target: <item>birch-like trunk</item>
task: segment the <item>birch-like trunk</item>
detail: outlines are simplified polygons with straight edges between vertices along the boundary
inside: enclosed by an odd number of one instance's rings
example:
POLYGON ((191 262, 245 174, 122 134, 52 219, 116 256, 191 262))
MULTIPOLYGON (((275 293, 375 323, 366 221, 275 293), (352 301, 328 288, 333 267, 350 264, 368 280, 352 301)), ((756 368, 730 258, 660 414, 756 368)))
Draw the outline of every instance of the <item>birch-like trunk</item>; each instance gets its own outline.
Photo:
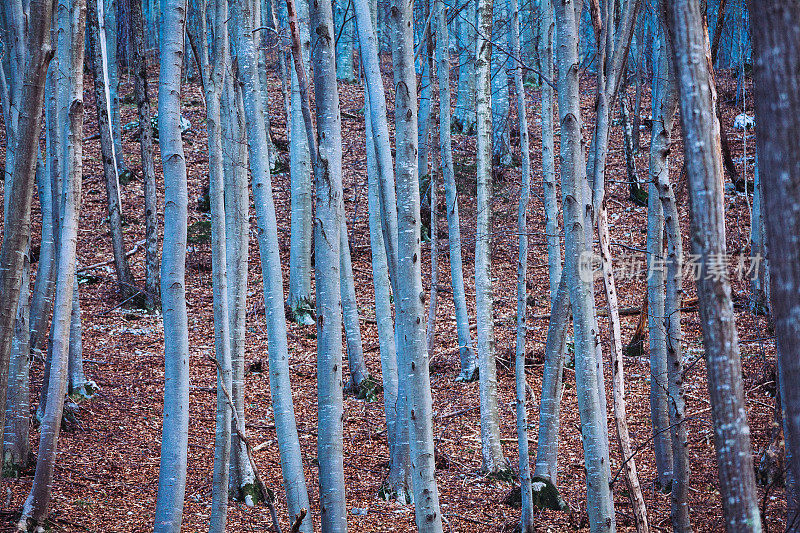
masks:
POLYGON ((153 141, 150 106, 148 92, 148 82, 144 23, 141 1, 133 0, 131 4, 131 17, 130 24, 133 43, 132 50, 132 72, 134 80, 134 94, 136 99, 138 119, 140 127, 140 139, 142 170, 144 186, 145 234, 145 304, 148 309, 153 310, 160 305, 160 286, 158 247, 158 202, 153 151, 153 141))
POLYGON ((158 492, 155 516, 155 532, 180 532, 186 483, 189 413, 189 364, 188 321, 186 305, 185 268, 188 204, 186 163, 180 129, 180 89, 184 52, 184 35, 186 23, 186 6, 184 0, 161 0, 161 47, 158 104, 159 137, 165 186, 164 223, 169 230, 164 235, 161 269, 161 288, 165 346, 165 377, 164 410, 158 492))
MULTIPOLYGON (((387 129, 385 137, 374 135, 375 129, 381 124, 388 128, 385 113, 382 120, 374 119, 372 115, 380 105, 372 106, 371 93, 380 86, 380 97, 384 98, 383 85, 377 69, 378 50, 376 21, 378 8, 377 1, 358 0, 354 3, 362 66, 366 83, 364 95, 365 102, 366 155, 368 175, 368 200, 376 310, 381 360, 384 403, 390 459, 389 474, 382 490, 383 497, 395 499, 403 505, 411 501, 411 469, 405 389, 398 381, 398 362, 401 351, 400 338, 392 317, 391 300, 392 277, 388 253, 396 248, 385 243, 386 235, 384 231, 392 214, 396 215, 396 206, 392 204, 390 213, 385 213, 381 198, 382 192, 381 179, 390 180, 394 190, 394 177, 387 129), (386 157, 388 151, 389 166, 379 166, 379 153, 386 157)), ((386 100, 382 100, 384 114, 386 100)))
MULTIPOLYGON (((502 45, 491 57, 491 112, 492 158, 494 165, 506 167, 511 166, 512 160, 511 154, 509 121, 510 115, 510 109, 508 69, 514 65, 509 64, 509 53, 502 45)), ((495 42, 508 42, 509 29, 508 25, 509 17, 507 0, 495 0, 492 7, 493 22, 492 29, 493 33, 492 38, 495 42)), ((480 77, 476 67, 476 83, 480 85, 480 77)), ((476 61, 480 61, 480 57, 476 55, 476 61)), ((479 30, 479 40, 481 35, 479 30)))
POLYGON ((558 86, 559 110, 561 125, 561 173, 564 214, 566 263, 565 270, 572 305, 575 342, 575 371, 587 481, 587 509, 591 532, 615 531, 615 515, 610 485, 609 456, 602 365, 596 348, 598 343, 591 274, 587 275, 585 266, 592 253, 586 238, 588 231, 585 211, 587 188, 582 145, 578 62, 578 21, 574 4, 563 0, 556 0, 554 4, 558 38, 557 59, 559 67, 558 86))
POLYGON ((120 107, 119 88, 121 83, 120 76, 120 70, 118 54, 118 35, 121 27, 117 20, 118 8, 118 0, 100 0, 97 6, 102 6, 104 17, 101 25, 107 45, 107 66, 110 120, 110 127, 114 148, 115 161, 119 176, 126 177, 130 172, 124 162, 124 152, 122 144, 122 131, 120 117, 120 107))
MULTIPOLYGON (((291 220, 289 290, 288 302, 296 321, 301 324, 310 325, 314 323, 311 289, 311 258, 313 225, 311 159, 302 113, 302 100, 296 68, 298 63, 293 61, 291 68, 291 112, 290 145, 291 205, 291 220)), ((309 77, 309 53, 310 45, 308 0, 295 0, 300 37, 300 46, 305 79, 309 77)))
POLYGON ((800 32, 797 25, 800 9, 796 3, 770 1, 757 4, 749 2, 750 12, 760 16, 751 18, 753 38, 756 121, 756 133, 768 243, 770 252, 770 284, 775 326, 781 400, 784 412, 783 425, 786 446, 787 480, 787 530, 800 522, 798 484, 800 474, 800 359, 798 355, 798 286, 799 235, 796 231, 800 225, 798 182, 797 178, 800 173, 800 158, 795 150, 800 109, 800 32))
POLYGON ((217 375, 216 417, 211 505, 209 531, 213 533, 224 533, 227 519, 228 494, 232 428, 233 418, 228 396, 232 388, 231 328, 227 268, 225 193, 225 181, 223 159, 221 100, 224 89, 225 72, 229 65, 227 22, 227 0, 219 0, 209 7, 204 0, 191 11, 202 37, 199 44, 200 68, 205 96, 209 162, 209 193, 211 212, 212 280, 214 328, 215 334, 215 356, 217 375))
POLYGON ((689 183, 693 252, 698 256, 704 275, 696 280, 708 378, 708 384, 724 521, 728 531, 760 531, 761 527, 741 371, 741 364, 729 280, 706 275, 712 262, 726 257, 723 193, 723 176, 719 125, 715 112, 716 93, 709 70, 708 36, 704 28, 699 2, 695 0, 676 0, 663 3, 672 46, 680 97, 681 121, 684 140, 684 160, 689 183))
MULTIPOLYGON (((46 518, 50 499, 52 482, 68 378, 68 360, 70 348, 70 329, 73 307, 77 238, 82 180, 83 104, 83 77, 76 74, 72 83, 67 144, 67 166, 69 172, 64 181, 65 195, 59 243, 55 301, 52 325, 52 364, 49 379, 46 383, 49 399, 41 425, 36 470, 30 492, 23 507, 19 527, 25 531, 29 527, 43 524, 46 518)), ((72 3, 70 15, 71 39, 73 51, 69 67, 72 73, 82 73, 84 58, 83 51, 86 17, 86 5, 80 0, 76 0, 72 3)), ((44 25, 43 49, 49 48, 50 18, 53 2, 40 2, 30 7, 43 15, 40 23, 44 25)), ((43 30, 34 26, 34 35, 43 30)))
POLYGON ((516 95, 522 165, 522 180, 519 198, 517 222, 518 240, 517 287, 517 310, 515 368, 516 410, 516 421, 521 499, 520 533, 534 533, 534 526, 530 456, 528 440, 528 422, 526 402, 527 384, 525 369, 527 326, 526 320, 527 310, 527 276, 528 258, 527 213, 530 196, 530 179, 531 175, 529 139, 523 71, 521 64, 520 27, 520 10, 518 0, 512 0, 511 5, 512 17, 511 22, 510 47, 515 67, 513 73, 514 84, 516 95))
POLYGON ((344 330, 346 339, 347 355, 350 378, 346 388, 351 391, 359 398, 366 398, 373 385, 364 357, 360 326, 360 321, 357 303, 352 262, 343 200, 341 208, 342 216, 340 222, 341 226, 339 234, 340 244, 340 267, 339 271, 341 287, 340 291, 344 330))
POLYGON ((556 100, 554 86, 550 84, 555 82, 553 64, 553 40, 554 26, 552 5, 551 0, 542 0, 542 11, 540 23, 540 43, 539 52, 542 63, 542 75, 547 78, 542 85, 541 96, 542 165, 545 213, 545 225, 548 259, 548 272, 550 284, 550 300, 552 305, 555 300, 561 278, 562 263, 560 231, 558 218, 557 182, 555 169, 554 116, 556 100))
POLYGON ((400 384, 406 382, 408 395, 407 418, 409 429, 416 525, 419 532, 442 532, 442 521, 435 471, 431 394, 428 353, 426 348, 421 261, 420 197, 417 170, 417 83, 414 69, 413 20, 413 0, 393 0, 391 6, 392 52, 395 86, 395 110, 398 243, 395 294, 400 343, 404 346, 399 361, 400 384))
MULTIPOLYGON (((451 134, 455 119, 451 120, 450 104, 451 100, 450 81, 449 36, 446 17, 437 10, 437 53, 439 89, 439 139, 441 154, 441 166, 445 191, 448 226, 448 239, 450 263, 451 282, 455 312, 460 362, 460 372, 455 381, 475 381, 478 372, 476 356, 470 332, 464 284, 461 237, 457 187, 455 181, 451 134)), ((460 94, 463 84, 459 84, 459 98, 460 94)), ((474 52, 467 52, 470 56, 474 52)))
POLYGON ((497 383, 494 345, 493 300, 491 274, 491 231, 490 206, 492 191, 492 91, 491 78, 492 44, 490 37, 492 33, 492 0, 478 0, 478 38, 476 44, 476 102, 477 124, 477 220, 475 254, 475 280, 477 327, 477 351, 478 355, 483 471, 494 474, 506 469, 500 438, 497 398, 497 383))
MULTIPOLYGON (((257 70, 257 61, 253 39, 249 0, 234 0, 232 12, 236 56, 235 61, 242 87, 244 113, 251 174, 253 178, 253 194, 257 217, 268 338, 271 398, 272 398, 281 464, 290 516, 293 522, 303 509, 310 510, 292 398, 288 359, 288 347, 278 233, 271 181, 267 136, 257 70)), ((257 487, 240 487, 244 492, 242 499, 257 495, 257 487)), ((302 531, 310 531, 312 521, 309 511, 301 525, 302 531)))
POLYGON ((341 232, 343 228, 342 153, 342 135, 336 72, 335 30, 331 3, 315 0, 311 6, 312 52, 314 75, 317 126, 316 147, 312 147, 314 162, 316 209, 314 227, 317 316, 318 455, 319 459, 320 509, 323 532, 347 532, 347 524, 343 455, 343 406, 341 269, 342 243, 341 232))

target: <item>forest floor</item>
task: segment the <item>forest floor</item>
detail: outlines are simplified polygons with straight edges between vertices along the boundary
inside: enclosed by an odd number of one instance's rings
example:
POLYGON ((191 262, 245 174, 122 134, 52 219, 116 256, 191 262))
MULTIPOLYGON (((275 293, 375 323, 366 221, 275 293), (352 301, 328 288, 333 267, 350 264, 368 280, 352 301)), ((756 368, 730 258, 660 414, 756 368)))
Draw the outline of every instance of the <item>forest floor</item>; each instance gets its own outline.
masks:
MULTIPOLYGON (((50 517, 54 531, 152 531, 157 488, 164 375, 162 318, 120 306, 111 265, 87 271, 80 288, 86 373, 102 387, 94 398, 81 404, 77 420, 61 432, 50 517)), ((477 383, 454 383, 459 370, 454 314, 450 292, 440 292, 431 374, 438 483, 446 531, 514 531, 520 512, 504 502, 514 484, 482 476, 477 383)), ((187 302, 189 310, 191 367, 189 462, 183 531, 206 531, 210 508, 215 402, 215 365, 206 357, 213 352, 212 300, 209 244, 194 244, 187 255, 187 302)), ((344 454, 349 529, 354 532, 413 531, 414 508, 380 500, 376 494, 387 473, 388 459, 381 400, 369 402, 345 397, 344 454)), ((492 252, 502 442, 506 458, 517 470, 513 360, 515 338, 517 233, 516 220, 520 168, 496 169, 492 210, 494 229, 492 252)), ((341 84, 345 197, 366 362, 375 377, 381 375, 372 291, 361 85, 341 84)), ((268 382, 266 332, 254 214, 251 209, 247 357, 247 432, 258 450, 254 457, 267 483, 275 493, 284 532, 288 526, 268 382)), ((697 531, 723 530, 698 313, 688 310, 683 319, 691 466, 690 516, 697 531)), ((749 283, 736 277, 730 265, 755 463, 769 442, 773 425, 774 343, 766 319, 748 312, 749 283)), ((549 302, 540 151, 540 90, 528 87, 533 189, 529 220, 531 247, 529 275, 531 298, 527 365, 528 381, 537 397, 540 391, 549 302)), ((541 531, 587 530, 584 468, 573 370, 566 369, 560 437, 558 486, 574 513, 536 510, 536 523, 541 531)), ((645 356, 625 358, 628 422, 651 524, 656 532, 669 530, 669 495, 657 490, 649 408, 649 359, 645 356)), ((91 80, 87 78, 84 183, 78 254, 82 268, 112 258, 91 80)), ((294 400, 314 519, 319 518, 316 430, 315 326, 288 326, 294 400)), ((607 201, 613 248, 618 264, 644 265, 646 209, 629 201, 621 128, 614 122, 607 171, 607 201)), ((454 139, 468 304, 474 322, 475 137, 455 135, 454 139)), ((184 85, 183 113, 193 126, 184 136, 189 175, 190 225, 207 218, 196 206, 208 174, 203 100, 198 81, 184 85)), ((128 250, 145 237, 139 143, 124 132, 125 162, 140 175, 122 190, 128 250)), ((752 176, 753 135, 732 128, 735 116, 743 111, 734 105, 736 81, 726 72, 718 77, 725 124, 740 171, 752 176)), ((729 185, 726 189, 727 250, 749 254, 749 206, 753 196, 736 193, 729 185)), ((290 178, 287 171, 272 175, 283 265, 288 266, 290 178)), ((3 480, 1 528, 11 527, 31 486, 32 469, 17 480, 3 480)), ((267 507, 231 503, 228 531, 269 531, 271 523, 267 507)), ((677 125, 670 157, 687 253, 690 245, 686 179, 682 174, 682 146, 677 125)), ((645 293, 646 265, 617 277, 621 307, 640 307, 645 293)), ((280 83, 271 73, 272 132, 281 150, 282 169, 289 169, 280 83)), ((784 512, 783 487, 759 488, 759 497, 769 530, 783 530, 784 512)), ((621 476, 614 484, 618 528, 634 531, 632 513, 621 476)), ((448 254, 444 194, 440 192, 440 286, 449 287, 448 254)), ((590 123, 595 94, 591 76, 586 74, 581 89, 583 114, 590 123)), ((637 172, 646 177, 650 131, 642 130, 637 172)), ((535 441, 539 403, 529 400, 530 438, 535 441)), ((599 319, 607 370, 610 346, 607 319, 599 319)), ((42 360, 32 367, 33 399, 41 388, 42 360)), ((621 461, 616 438, 611 435, 612 475, 619 471, 621 461)), ((142 248, 130 259, 137 279, 144 279, 142 248)), ((627 343, 639 317, 622 317, 623 339, 627 343)), ((122 105, 123 125, 137 119, 134 105, 122 105)), ((601 284, 597 284, 597 309, 606 308, 601 284)), ((124 100, 133 91, 126 79, 119 93, 124 100)), ((430 245, 425 243, 423 269, 429 268, 430 245)), ((41 224, 38 205, 34 202, 35 233, 41 224)), ((694 283, 686 282, 686 298, 695 297, 694 283)), ((646 90, 640 114, 650 116, 646 90)), ((519 136, 512 132, 512 148, 519 153, 519 136)), ((387 88, 392 88, 390 63, 385 70, 387 88)), ((511 130, 518 124, 512 98, 511 130)), ((39 431, 34 427, 31 436, 35 452, 39 431)), ((158 94, 153 73, 150 94, 158 94)), ((610 371, 606 372, 606 389, 610 392, 610 371)), ((288 268, 284 268, 284 283, 288 288, 288 268)), ((394 95, 387 94, 391 114, 394 95)))

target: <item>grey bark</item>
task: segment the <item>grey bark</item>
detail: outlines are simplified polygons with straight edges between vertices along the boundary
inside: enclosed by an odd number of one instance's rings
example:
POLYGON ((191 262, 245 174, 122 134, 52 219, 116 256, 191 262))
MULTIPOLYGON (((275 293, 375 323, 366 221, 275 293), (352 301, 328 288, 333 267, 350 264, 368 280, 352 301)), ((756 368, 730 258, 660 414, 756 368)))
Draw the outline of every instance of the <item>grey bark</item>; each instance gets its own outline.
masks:
POLYGON ((591 276, 587 276, 581 265, 591 253, 586 237, 588 231, 585 211, 587 188, 582 145, 578 79, 578 21, 574 4, 559 0, 554 3, 558 39, 557 60, 559 66, 558 87, 559 109, 561 125, 561 174, 564 214, 566 262, 565 269, 572 305, 575 342, 575 372, 587 475, 587 510, 589 517, 590 529, 594 532, 615 530, 615 515, 610 486, 609 456, 602 365, 598 357, 596 320, 591 276))
POLYGON ((453 124, 455 131, 465 134, 470 134, 474 132, 476 123, 475 100, 476 83, 475 60, 475 50, 473 44, 476 40, 477 0, 466 0, 466 5, 459 15, 459 37, 458 41, 459 49, 459 63, 457 99, 453 119, 453 124))
POLYGON ((340 272, 343 240, 341 236, 343 211, 342 186, 342 138, 335 58, 335 34, 331 3, 326 1, 316 1, 311 5, 312 51, 316 100, 317 131, 316 144, 312 149, 314 164, 316 211, 314 226, 316 287, 317 293, 317 336, 318 436, 317 445, 319 461, 320 507, 323 532, 346 532, 347 526, 343 456, 342 310, 340 272))
MULTIPOLYGON (((82 179, 83 102, 83 78, 76 75, 71 87, 67 152, 69 175, 64 179, 65 197, 59 242, 57 278, 51 342, 53 355, 50 375, 47 385, 49 400, 40 428, 40 436, 36 470, 30 492, 23 507, 19 528, 42 524, 46 517, 51 494, 51 487, 68 377, 68 359, 70 347, 70 328, 73 306, 77 237, 82 179)), ((81 73, 83 66, 83 45, 86 17, 85 4, 80 0, 74 0, 70 15, 72 32, 71 41, 73 47, 70 68, 73 73, 81 73)), ((42 2, 35 6, 40 11, 48 35, 53 3, 42 2)), ((43 37, 44 48, 49 47, 49 39, 43 37)))
POLYGON ((492 14, 492 0, 478 0, 478 38, 476 42, 476 77, 477 149, 477 218, 475 254, 475 279, 477 330, 481 426, 482 467, 485 472, 495 473, 506 469, 499 432, 499 416, 497 402, 497 383, 494 344, 493 298, 491 277, 491 232, 490 207, 492 188, 492 97, 491 75, 492 45, 491 39, 493 21, 492 14))
POLYGON ((650 150, 647 231, 647 253, 648 275, 647 280, 650 377, 650 408, 652 424, 654 450, 659 488, 667 493, 672 482, 672 451, 669 427, 667 361, 667 346, 665 324, 664 283, 665 277, 664 264, 664 214, 658 191, 657 181, 665 175, 668 179, 669 172, 668 159, 670 136, 677 100, 670 87, 672 83, 668 75, 669 50, 666 43, 666 37, 661 35, 655 47, 657 69, 653 74, 652 122, 650 150))
MULTIPOLYGON (((460 372, 455 381, 474 381, 477 377, 477 360, 471 337, 464 284, 460 222, 458 203, 458 196, 454 172, 451 131, 453 127, 450 105, 451 97, 450 84, 449 37, 445 16, 437 11, 437 52, 439 87, 439 139, 441 154, 441 166, 445 191, 448 226, 448 240, 450 263, 451 282, 455 312, 460 362, 460 372)), ((459 94, 463 85, 459 83, 459 94)))
POLYGON ((140 125, 140 141, 144 195, 146 255, 145 262, 145 301, 147 308, 153 310, 160 305, 160 287, 158 244, 158 203, 153 152, 153 140, 149 97, 144 24, 141 1, 131 0, 131 29, 133 43, 132 50, 132 72, 134 80, 134 94, 136 99, 138 120, 140 125))
MULTIPOLYGON (((534 528, 530 456, 528 441, 528 421, 526 404, 527 384, 525 370, 526 338, 528 242, 527 233, 527 212, 530 196, 530 186, 531 176, 529 138, 525 92, 521 62, 516 62, 513 75, 517 104, 522 164, 522 181, 518 209, 517 226, 518 236, 517 293, 517 309, 515 371, 516 409, 516 425, 518 446, 521 505, 520 533, 534 533, 534 528)), ((510 43, 514 61, 521 60, 520 33, 520 10, 518 0, 512 0, 511 7, 512 14, 510 43)))
MULTIPOLYGON (((236 56, 235 60, 242 86, 250 167, 253 180, 253 196, 257 214, 264 296, 267 317, 270 378, 270 390, 275 416, 276 430, 289 512, 292 521, 305 509, 309 510, 308 497, 303 469, 293 404, 288 362, 288 346, 284 308, 284 300, 275 208, 273 199, 266 129, 260 93, 248 0, 235 0, 232 5, 236 56)), ((302 531, 310 530, 312 522, 309 511, 301 524, 302 531)))
POLYGON ((188 207, 186 163, 180 129, 180 88, 184 51, 184 34, 186 23, 186 6, 184 0, 161 0, 161 47, 158 104, 159 137, 165 181, 164 225, 171 230, 165 232, 161 268, 161 286, 165 347, 165 371, 164 418, 154 530, 163 533, 180 531, 186 483, 189 413, 189 366, 188 321, 186 305, 185 268, 188 207))
MULTIPOLYGON (((703 25, 699 2, 695 0, 682 0, 663 4, 672 45, 679 89, 686 172, 689 182, 693 251, 706 268, 714 258, 725 257, 725 225, 722 188, 723 180, 719 125, 714 110, 716 95, 709 69, 708 35, 703 25)), ((741 364, 729 280, 705 276, 697 280, 700 315, 704 341, 712 419, 724 520, 728 531, 761 531, 761 525, 757 501, 749 431, 741 372, 741 364)))
POLYGON ((399 303, 397 318, 403 348, 398 365, 401 384, 406 382, 408 395, 407 416, 409 428, 416 524, 420 532, 442 532, 442 521, 435 472, 431 393, 428 355, 425 343, 423 294, 421 274, 420 219, 420 206, 417 167, 417 93, 413 54, 413 0, 393 0, 391 6, 392 51, 395 85, 395 110, 397 198, 397 257, 395 301, 399 303))
POLYGON ((108 44, 105 40, 104 26, 97 22, 103 18, 103 13, 96 8, 102 7, 103 1, 88 0, 89 34, 89 45, 95 93, 98 127, 100 134, 101 148, 108 206, 108 221, 114 257, 114 262, 121 299, 125 300, 135 294, 135 281, 130 270, 125 251, 122 223, 122 209, 120 193, 119 172, 117 165, 111 120, 111 110, 108 68, 108 44))
POLYGON ((775 326, 781 400, 784 412, 783 426, 786 443, 787 482, 787 530, 795 528, 800 521, 798 513, 798 490, 797 481, 800 477, 800 455, 797 451, 800 438, 800 389, 798 380, 800 375, 800 360, 797 355, 798 321, 798 234, 794 233, 800 224, 797 177, 800 173, 800 159, 795 149, 798 129, 800 76, 800 33, 796 23, 800 8, 797 3, 768 1, 756 5, 748 3, 752 13, 759 12, 759 17, 751 17, 753 40, 756 123, 756 133, 768 243, 770 252, 770 287, 775 326))

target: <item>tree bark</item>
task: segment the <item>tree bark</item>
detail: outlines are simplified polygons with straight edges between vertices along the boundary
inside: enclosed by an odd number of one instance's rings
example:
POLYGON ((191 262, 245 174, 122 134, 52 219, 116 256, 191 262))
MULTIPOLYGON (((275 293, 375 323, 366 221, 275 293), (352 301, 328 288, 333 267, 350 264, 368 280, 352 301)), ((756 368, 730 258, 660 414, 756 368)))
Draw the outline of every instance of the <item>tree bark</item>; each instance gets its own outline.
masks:
MULTIPOLYGON (((703 25, 699 2, 695 0, 679 0, 661 3, 665 10, 678 81, 686 170, 689 182, 693 250, 705 268, 726 255, 719 125, 714 112, 716 93, 709 70, 708 37, 703 25)), ((697 282, 700 316, 703 332, 712 418, 724 519, 729 531, 761 531, 761 525, 757 501, 749 430, 743 389, 737 332, 735 327, 730 282, 724 277, 703 275, 697 282)))
POLYGON ((800 174, 800 157, 795 149, 800 123, 800 31, 797 25, 800 7, 796 2, 778 2, 773 0, 757 4, 748 3, 752 13, 758 12, 760 16, 751 18, 753 38, 756 120, 756 136, 764 201, 767 236, 770 253, 770 283, 775 326, 781 401, 784 412, 783 422, 786 445, 787 477, 794 483, 787 483, 787 530, 796 527, 800 518, 800 498, 797 482, 800 477, 800 360, 798 356, 798 323, 797 312, 800 308, 798 268, 800 261, 800 191, 797 178, 800 174))
POLYGON ((406 382, 408 396, 407 417, 409 428, 416 524, 418 531, 436 533, 442 532, 442 518, 436 481, 432 419, 432 400, 429 371, 429 360, 425 342, 424 308, 421 269, 420 197, 417 170, 417 102, 416 75, 414 71, 413 20, 413 0, 393 0, 391 4, 392 48, 395 88, 395 110, 398 243, 395 294, 400 337, 403 347, 399 362, 400 383, 406 382))
MULTIPOLYGON (((82 179, 83 103, 83 77, 75 75, 70 92, 69 132, 67 142, 67 166, 69 173, 64 182, 65 193, 59 242, 57 279, 51 341, 52 349, 52 364, 47 386, 49 399, 41 425, 36 470, 32 486, 23 508, 19 524, 20 529, 43 524, 47 514, 51 493, 51 487, 68 378, 68 360, 70 348, 70 329, 73 307, 77 238, 82 179)), ((72 32, 71 41, 73 48, 70 68, 72 73, 83 73, 83 47, 86 18, 85 4, 80 0, 75 0, 72 5, 70 16, 72 32)), ((33 27, 34 35, 41 35, 39 31, 46 31, 42 41, 44 50, 49 49, 50 17, 53 3, 41 2, 31 6, 35 11, 42 14, 44 28, 33 27)), ((39 100, 39 111, 36 116, 41 113, 41 100, 39 100)), ((33 139, 38 139, 38 127, 36 133, 33 139)), ((20 151, 20 157, 27 152, 20 151)))
POLYGON ((111 121, 108 67, 108 48, 105 38, 104 27, 97 22, 103 17, 103 13, 98 11, 98 7, 102 6, 103 1, 88 0, 89 52, 92 62, 92 72, 94 84, 98 126, 99 130, 108 206, 108 220, 114 256, 114 261, 121 299, 126 300, 136 293, 135 283, 126 256, 122 223, 122 211, 117 163, 111 121))
POLYGON ((20 296, 25 255, 31 241, 31 205, 35 182, 35 170, 38 152, 38 140, 41 132, 45 82, 48 66, 54 52, 51 41, 50 28, 55 0, 30 0, 30 8, 41 15, 32 18, 28 29, 29 57, 25 69, 18 123, 16 145, 8 206, 4 211, 4 236, 0 253, 0 325, 0 408, 0 442, 2 442, 5 424, 5 409, 8 381, 9 364, 17 310, 20 296))
MULTIPOLYGON (((301 514, 301 509, 310 509, 300 449, 291 390, 288 356, 288 346, 280 256, 275 208, 273 199, 266 129, 258 78, 251 19, 248 0, 235 0, 232 5, 236 56, 235 60, 243 91, 243 99, 251 173, 253 177, 253 196, 257 214, 264 296, 267 317, 270 378, 270 391, 273 404, 281 463, 289 511, 292 521, 301 514)), ((312 520, 309 511, 301 523, 302 531, 310 531, 312 520)))
POLYGON ((180 129, 180 89, 184 52, 184 35, 186 23, 186 6, 184 0, 161 0, 161 45, 158 105, 159 138, 165 183, 164 225, 171 230, 165 232, 161 268, 161 286, 165 347, 165 372, 164 417, 158 490, 154 528, 156 532, 171 533, 180 531, 185 493, 188 451, 189 399, 189 365, 188 320, 186 304, 185 267, 188 207, 186 163, 180 129))
POLYGON ((131 0, 131 18, 134 89, 140 130, 140 140, 144 195, 146 255, 145 262, 145 302, 148 309, 153 310, 160 305, 158 241, 158 222, 157 217, 158 203, 153 152, 153 144, 148 84, 144 22, 140 0, 131 0))

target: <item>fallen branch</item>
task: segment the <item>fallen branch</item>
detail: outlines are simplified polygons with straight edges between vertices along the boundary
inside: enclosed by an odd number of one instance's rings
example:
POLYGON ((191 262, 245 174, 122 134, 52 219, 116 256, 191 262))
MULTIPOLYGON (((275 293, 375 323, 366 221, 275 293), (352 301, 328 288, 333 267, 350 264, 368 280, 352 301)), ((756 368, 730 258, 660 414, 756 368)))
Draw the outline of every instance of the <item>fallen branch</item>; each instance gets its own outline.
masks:
MULTIPOLYGON (((114 262, 114 258, 84 267, 79 268, 76 273, 82 273, 91 270, 95 269, 112 264, 114 262)), ((139 251, 140 247, 145 244, 146 240, 141 240, 135 243, 134 247, 125 254, 126 257, 130 257, 139 251)))

